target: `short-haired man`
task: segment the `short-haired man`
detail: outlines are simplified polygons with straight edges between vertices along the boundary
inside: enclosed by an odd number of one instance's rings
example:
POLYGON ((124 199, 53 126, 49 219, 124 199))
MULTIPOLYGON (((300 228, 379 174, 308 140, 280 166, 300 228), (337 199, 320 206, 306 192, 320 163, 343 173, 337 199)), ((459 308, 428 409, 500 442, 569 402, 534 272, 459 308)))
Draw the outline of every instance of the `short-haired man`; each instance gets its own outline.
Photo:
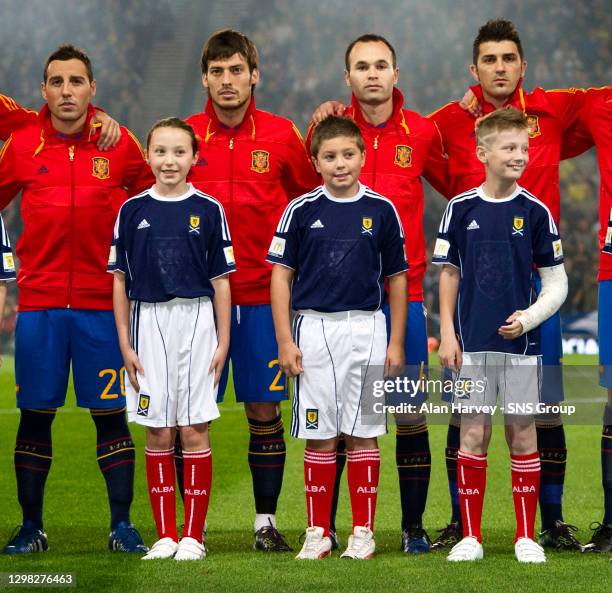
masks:
MULTIPOLYGON (((204 45, 202 56, 202 82, 208 93, 208 101, 204 112, 192 115, 186 120, 195 130, 199 143, 199 159, 189 179, 199 189, 213 196, 221 202, 226 212, 233 240, 237 271, 230 279, 233 303, 230 351, 228 357, 232 362, 233 378, 237 401, 244 403, 250 432, 249 457, 255 502, 255 548, 267 551, 290 551, 289 547, 277 529, 275 515, 282 482, 285 460, 284 430, 279 403, 287 398, 287 390, 277 359, 277 350, 270 305, 270 286, 271 268, 265 261, 276 223, 288 201, 317 185, 318 177, 309 159, 298 131, 290 121, 256 108, 254 91, 260 77, 257 51, 251 40, 240 32, 227 29, 215 33, 204 45)), ((227 382, 227 365, 218 391, 222 399, 227 382)))
POLYGON ((0 208, 4 208, 21 190, 24 230, 16 248, 20 264, 18 279, 20 313, 16 330, 15 363, 17 403, 21 413, 14 456, 19 500, 23 514, 23 525, 3 550, 7 555, 47 550, 48 545, 42 519, 44 487, 52 459, 51 426, 58 407, 63 406, 71 367, 78 406, 89 408, 97 431, 97 459, 107 485, 111 513, 109 549, 130 552, 147 551, 137 531, 130 523, 129 510, 133 495, 134 447, 127 425, 120 378, 122 363, 112 312, 112 280, 104 269, 116 214, 127 193, 132 194, 150 185, 152 178, 137 140, 125 128, 117 145, 103 154, 96 145, 100 133, 92 123, 94 111, 90 101, 97 91, 90 60, 82 50, 66 44, 51 54, 45 65, 41 90, 46 103, 35 119, 11 135, 0 151, 0 208))
MULTIPOLYGON (((352 92, 351 104, 343 112, 357 123, 366 144, 367 157, 359 178, 362 182, 392 201, 399 214, 405 233, 406 254, 410 267, 408 273, 409 304, 404 346, 409 375, 416 373, 415 380, 428 370, 428 350, 426 328, 426 314, 423 304, 423 279, 426 267, 425 244, 423 225, 424 197, 421 176, 425 177, 439 192, 450 198, 444 156, 438 131, 432 122, 405 107, 403 94, 396 86, 399 75, 395 51, 390 42, 380 35, 367 34, 359 37, 348 45, 345 55, 345 80, 352 92)), ((401 548, 406 553, 421 553, 429 551, 429 539, 422 525, 430 478, 431 458, 427 425, 425 414, 396 416, 396 459, 400 488, 402 541, 401 548)), ((345 460, 344 450, 338 450, 336 490, 331 519, 332 539, 335 531, 335 514, 339 483, 345 460)), ((427 394, 417 393, 413 399, 403 393, 401 401, 420 404, 427 394)), ((314 129, 311 125, 307 139, 308 146, 314 129)), ((382 308, 389 319, 389 306, 382 308)), ((400 394, 394 394, 394 403, 400 394)))

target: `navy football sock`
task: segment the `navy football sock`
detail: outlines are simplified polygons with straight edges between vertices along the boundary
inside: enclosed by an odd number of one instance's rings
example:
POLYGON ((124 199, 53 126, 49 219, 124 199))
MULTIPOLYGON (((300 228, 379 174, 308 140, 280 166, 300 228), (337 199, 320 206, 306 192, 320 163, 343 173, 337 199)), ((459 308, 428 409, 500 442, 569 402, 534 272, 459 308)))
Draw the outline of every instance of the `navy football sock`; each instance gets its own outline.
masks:
POLYGON ((342 474, 346 463, 346 443, 344 437, 341 436, 338 441, 336 452, 336 473, 330 518, 330 528, 332 531, 336 531, 335 523, 337 511, 342 474))
POLYGON ((411 527, 422 527, 422 516, 425 510, 431 470, 431 454, 430 450, 427 425, 424 416, 416 424, 406 425, 397 425, 396 430, 396 463, 398 472, 402 513, 402 531, 411 527))
POLYGON ((111 520, 111 529, 114 529, 119 522, 130 520, 129 511, 133 496, 134 469, 135 463, 135 447, 127 423, 125 407, 121 408, 103 409, 89 409, 96 427, 97 435, 97 461, 106 483, 109 500, 111 520))
POLYGON ((601 451, 602 473, 602 481, 604 492, 604 513, 603 524, 612 524, 612 407, 607 405, 604 412, 604 423, 602 435, 601 451))
POLYGON ((557 520, 563 521, 562 504, 567 454, 564 428, 560 416, 550 417, 536 419, 537 442, 541 463, 541 480, 539 497, 542 531, 552 528, 557 520))
POLYGON ((452 510, 451 522, 461 524, 461 513, 457 482, 457 456, 460 444, 460 416, 456 414, 452 414, 448 428, 445 455, 449 492, 451 500, 452 510))
POLYGON ((176 482, 182 499, 184 502, 184 463, 181 440, 180 437, 180 433, 177 429, 175 440, 174 449, 174 461, 176 476, 176 482))
POLYGON ((280 415, 269 421, 261 421, 248 418, 250 436, 248 460, 252 476, 256 514, 275 514, 278 500, 282 485, 286 453, 283 423, 280 415))
POLYGON ((19 504, 21 505, 23 517, 23 526, 43 529, 42 515, 45 483, 51 466, 52 454, 51 426, 56 414, 57 409, 37 410, 30 410, 22 409, 14 453, 14 460, 19 504))

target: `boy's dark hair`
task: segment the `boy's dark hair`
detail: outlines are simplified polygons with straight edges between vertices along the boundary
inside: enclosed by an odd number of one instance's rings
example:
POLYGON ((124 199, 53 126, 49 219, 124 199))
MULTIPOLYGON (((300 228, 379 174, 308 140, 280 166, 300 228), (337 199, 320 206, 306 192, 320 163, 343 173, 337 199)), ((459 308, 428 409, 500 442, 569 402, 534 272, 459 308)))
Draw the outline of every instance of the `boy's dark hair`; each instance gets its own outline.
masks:
POLYGON ((476 65, 479 57, 479 48, 482 43, 488 42, 513 41, 516 45, 522 61, 524 56, 520 38, 515 26, 510 20, 501 18, 487 21, 479 30, 473 44, 473 64, 476 65))
POLYGON ((397 63, 395 49, 387 39, 377 34, 369 33, 360 36, 350 43, 345 53, 345 67, 347 72, 350 71, 350 55, 352 50, 357 43, 361 43, 382 42, 388 47, 392 55, 392 65, 395 70, 397 63))
POLYGON ((529 131, 529 126, 527 118, 523 112, 511 107, 503 109, 499 109, 480 119, 476 125, 476 133, 477 145, 483 145, 483 140, 492 134, 514 129, 529 131))
POLYGON ((361 133, 356 123, 351 119, 347 117, 329 116, 315 127, 312 138, 310 148, 312 156, 316 158, 323 142, 338 137, 348 137, 354 139, 359 149, 363 153, 365 150, 365 144, 361 133))
POLYGON ((149 147, 153 132, 160 128, 173 128, 180 129, 188 133, 191 139, 191 144, 194 156, 198 151, 198 143, 196 135, 191 125, 190 125, 180 118, 175 117, 171 117, 159 120, 152 126, 147 135, 146 146, 147 152, 149 147))
POLYGON ((250 72, 258 68, 258 52, 253 42, 245 35, 233 29, 224 29, 213 34, 206 42, 203 47, 201 59, 201 69, 203 74, 207 73, 208 65, 210 61, 227 59, 237 53, 241 55, 246 61, 250 72))
POLYGON ((49 64, 53 61, 67 61, 73 59, 79 60, 85 65, 89 82, 93 82, 93 71, 91 62, 85 51, 71 44, 65 44, 58 47, 47 59, 44 67, 43 78, 44 82, 47 83, 47 72, 49 64))

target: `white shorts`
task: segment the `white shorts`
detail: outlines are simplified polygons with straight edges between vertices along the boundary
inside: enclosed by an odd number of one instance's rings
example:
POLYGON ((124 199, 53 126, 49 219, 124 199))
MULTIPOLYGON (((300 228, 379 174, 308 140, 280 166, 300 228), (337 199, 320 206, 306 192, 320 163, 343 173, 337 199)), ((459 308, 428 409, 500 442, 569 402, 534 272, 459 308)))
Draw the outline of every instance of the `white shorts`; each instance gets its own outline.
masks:
POLYGON ((333 439, 341 434, 365 438, 377 437, 387 432, 386 413, 363 413, 364 398, 368 397, 364 386, 375 380, 383 378, 387 344, 385 317, 381 311, 371 312, 353 311, 338 313, 320 313, 313 311, 301 311, 296 314, 293 325, 295 342, 302 352, 304 373, 294 380, 291 433, 294 437, 306 439, 333 439))
POLYGON ((132 346, 137 353, 144 370, 144 375, 138 375, 140 393, 134 390, 126 375, 125 379, 128 419, 142 425, 153 427, 166 427, 194 425, 210 421, 220 416, 216 403, 217 389, 214 385, 214 373, 208 372, 217 344, 217 339, 213 308, 209 297, 190 299, 177 298, 167 302, 159 303, 132 302, 130 323, 132 346))
POLYGON ((496 405, 498 393, 500 397, 499 411, 507 415, 533 415, 538 413, 538 405, 541 401, 541 383, 542 369, 541 356, 510 354, 494 352, 482 352, 474 353, 464 352, 462 367, 456 378, 452 404, 459 404, 464 408, 466 413, 475 413, 496 405))

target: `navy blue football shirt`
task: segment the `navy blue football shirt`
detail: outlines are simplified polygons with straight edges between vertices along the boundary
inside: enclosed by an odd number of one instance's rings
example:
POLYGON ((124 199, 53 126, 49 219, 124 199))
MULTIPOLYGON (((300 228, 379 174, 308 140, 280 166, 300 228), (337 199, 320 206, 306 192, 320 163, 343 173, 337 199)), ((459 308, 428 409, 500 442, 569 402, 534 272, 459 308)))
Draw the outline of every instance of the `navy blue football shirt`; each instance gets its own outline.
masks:
POLYGON ((461 275, 455 318, 455 328, 460 337, 462 349, 467 352, 502 352, 520 354, 540 354, 539 333, 538 328, 513 340, 504 340, 497 331, 514 311, 527 309, 536 297, 533 291, 533 267, 551 267, 563 263, 562 245, 556 225, 548 208, 525 189, 518 186, 508 198, 494 199, 484 194, 481 186, 451 199, 442 219, 433 256, 433 264, 450 264, 460 269, 461 275))
POLYGON ((399 216, 390 201, 360 184, 357 195, 351 198, 336 198, 323 186, 292 201, 283 213, 270 247, 267 259, 269 263, 282 265, 295 270, 292 292, 292 308, 296 310, 311 309, 323 312, 362 310, 374 311, 380 309, 385 299, 384 278, 408 270, 404 249, 404 237, 399 216))
POLYGON ((229 230, 224 211, 220 203, 210 196, 196 190, 190 184, 188 191, 183 196, 168 198, 159 195, 153 188, 128 200, 122 205, 117 218, 108 266, 108 272, 122 271, 126 276, 126 290, 129 299, 149 302, 165 302, 177 297, 188 298, 213 297, 214 290, 210 280, 236 270, 229 230))

